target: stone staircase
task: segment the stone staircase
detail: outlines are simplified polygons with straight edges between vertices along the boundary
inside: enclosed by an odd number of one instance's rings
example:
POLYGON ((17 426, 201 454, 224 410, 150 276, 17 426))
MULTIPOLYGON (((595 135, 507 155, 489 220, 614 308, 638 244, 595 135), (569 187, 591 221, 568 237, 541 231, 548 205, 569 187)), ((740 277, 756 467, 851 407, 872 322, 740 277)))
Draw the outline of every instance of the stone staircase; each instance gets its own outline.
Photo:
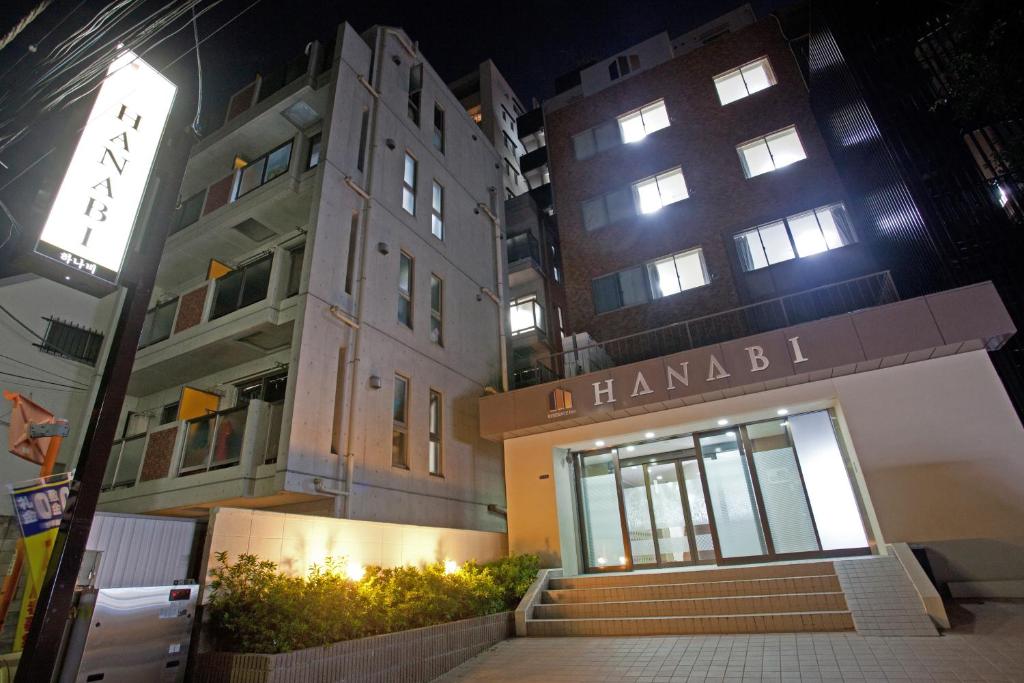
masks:
POLYGON ((832 562, 798 562, 741 567, 596 575, 550 579, 526 618, 526 634, 532 636, 669 635, 844 631, 854 631, 854 623, 832 562))

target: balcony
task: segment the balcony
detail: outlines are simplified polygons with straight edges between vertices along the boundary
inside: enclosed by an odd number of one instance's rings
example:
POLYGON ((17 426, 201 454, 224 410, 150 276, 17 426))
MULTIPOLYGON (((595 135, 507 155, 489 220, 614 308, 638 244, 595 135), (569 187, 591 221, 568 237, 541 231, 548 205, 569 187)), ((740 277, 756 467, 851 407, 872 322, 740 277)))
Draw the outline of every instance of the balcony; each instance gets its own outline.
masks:
POLYGON ((543 110, 538 107, 519 116, 516 123, 516 129, 521 139, 544 130, 543 110))
MULTIPOLYGON (((888 270, 863 277, 836 283, 740 307, 605 341, 597 341, 538 359, 534 365, 544 370, 531 374, 524 372, 519 374, 525 382, 553 377, 560 379, 593 371, 597 368, 615 367, 723 342, 898 301, 899 297, 888 270)), ((518 384, 513 388, 521 388, 530 384, 518 384)))
POLYGON ((548 156, 547 147, 545 146, 534 150, 524 155, 520 159, 520 170, 525 175, 536 169, 546 166, 548 163, 548 156))
POLYGON ((534 293, 511 300, 510 306, 509 323, 514 348, 523 348, 527 347, 536 352, 549 352, 550 348, 547 344, 547 336, 544 319, 544 310, 534 293))
POLYGON ((247 495, 253 490, 247 479, 273 477, 277 459, 284 406, 283 401, 271 403, 254 399, 247 404, 220 411, 190 420, 163 426, 117 441, 113 445, 102 485, 101 502, 105 508, 134 512, 154 511, 168 507, 168 499, 181 506, 184 500, 192 504, 247 495))
POLYGON ((543 268, 538 239, 531 233, 527 232, 509 237, 506 242, 509 272, 509 284, 512 289, 540 278, 543 273, 543 268))
POLYGON ((210 280, 149 312, 129 385, 131 395, 144 396, 249 361, 258 359, 290 345, 297 300, 290 296, 289 284, 295 271, 301 271, 301 250, 278 250, 258 255, 217 279, 210 280))

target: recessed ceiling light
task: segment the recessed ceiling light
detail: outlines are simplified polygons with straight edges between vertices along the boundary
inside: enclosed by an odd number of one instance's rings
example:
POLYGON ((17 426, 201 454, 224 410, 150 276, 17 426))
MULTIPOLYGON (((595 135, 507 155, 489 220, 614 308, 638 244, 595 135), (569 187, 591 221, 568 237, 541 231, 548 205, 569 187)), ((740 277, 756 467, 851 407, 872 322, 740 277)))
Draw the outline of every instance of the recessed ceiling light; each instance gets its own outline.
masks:
POLYGON ((594 442, 594 445, 598 447, 603 447, 605 444, 606 443, 602 440, 598 440, 594 442))
POLYGON ((664 479, 663 475, 657 475, 656 478, 658 480, 662 480, 664 479))
POLYGON ((655 433, 653 432, 646 432, 644 435, 644 437, 649 439, 655 437, 655 433))
POLYGON ((635 450, 635 447, 631 445, 629 446, 627 446, 626 449, 629 452, 631 452, 635 450))
POLYGON ((731 431, 729 431, 725 433, 726 436, 732 438, 730 437, 735 437, 735 432, 731 431))
POLYGON ((728 424, 729 424, 729 420, 724 418, 717 420, 718 427, 719 426, 724 426, 728 424))
POLYGON ((778 424, 782 427, 784 427, 788 426, 788 421, 783 421, 778 424))
POLYGON ((789 413, 788 409, 784 408, 781 408, 777 410, 777 415, 784 416, 782 415, 786 415, 789 413))

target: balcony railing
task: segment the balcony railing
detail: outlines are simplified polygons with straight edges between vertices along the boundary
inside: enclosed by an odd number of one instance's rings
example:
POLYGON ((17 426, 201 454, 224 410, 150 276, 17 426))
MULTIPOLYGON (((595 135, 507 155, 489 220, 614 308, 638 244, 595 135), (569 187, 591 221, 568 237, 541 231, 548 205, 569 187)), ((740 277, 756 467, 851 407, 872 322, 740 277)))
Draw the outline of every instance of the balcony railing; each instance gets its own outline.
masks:
POLYGON ((539 269, 541 264, 539 243, 532 233, 527 232, 508 237, 507 244, 508 262, 510 266, 522 260, 532 259, 539 269))
POLYGON ((513 376, 513 389, 545 381, 583 374, 598 368, 615 367, 783 328, 794 325, 898 301, 899 297, 889 272, 885 271, 680 322, 642 332, 567 350, 536 360, 537 373, 520 371, 513 376), (521 378, 525 383, 516 383, 521 378))
POLYGON ((179 476, 198 473, 238 464, 242 453, 242 444, 248 418, 248 406, 240 406, 186 421, 183 451, 178 473, 179 476))
POLYGON ((268 254, 216 279, 213 304, 209 319, 213 320, 265 299, 268 294, 273 258, 273 254, 268 254))
POLYGON ((135 485, 140 474, 147 441, 147 433, 141 433, 113 442, 101 490, 107 490, 135 485))

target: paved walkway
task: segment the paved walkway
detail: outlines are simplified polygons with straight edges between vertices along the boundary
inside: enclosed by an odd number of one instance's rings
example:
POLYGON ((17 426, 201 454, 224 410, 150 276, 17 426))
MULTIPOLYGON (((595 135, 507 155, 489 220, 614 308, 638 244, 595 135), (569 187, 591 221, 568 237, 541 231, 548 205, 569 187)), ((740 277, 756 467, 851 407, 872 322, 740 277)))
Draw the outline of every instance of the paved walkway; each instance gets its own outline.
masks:
POLYGON ((506 640, 437 680, 449 683, 457 681, 532 682, 556 683, 601 681, 631 683, 673 683, 681 681, 888 681, 1024 681, 1024 602, 991 602, 956 604, 949 610, 953 628, 941 637, 869 637, 854 633, 727 636, 526 638, 506 640))

